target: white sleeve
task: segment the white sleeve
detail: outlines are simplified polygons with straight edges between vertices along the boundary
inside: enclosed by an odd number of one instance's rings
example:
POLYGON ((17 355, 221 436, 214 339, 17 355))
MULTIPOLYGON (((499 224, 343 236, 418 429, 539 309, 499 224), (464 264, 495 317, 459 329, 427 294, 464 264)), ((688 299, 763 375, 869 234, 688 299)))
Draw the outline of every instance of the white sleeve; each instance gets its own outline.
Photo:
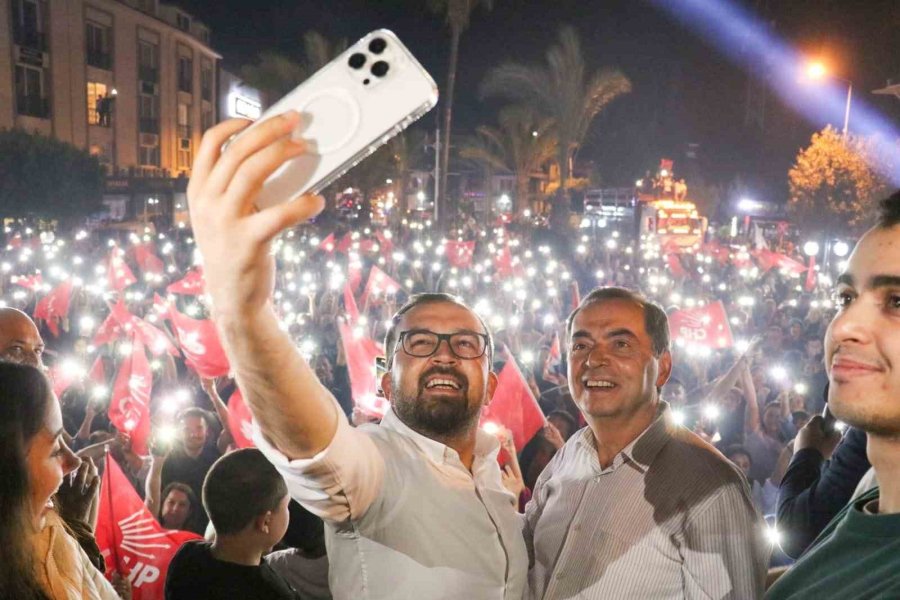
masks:
POLYGON ((308 510, 327 521, 340 522, 360 519, 381 492, 385 469, 384 457, 369 435, 351 426, 343 413, 339 411, 337 431, 327 447, 312 458, 290 460, 268 442, 255 422, 253 437, 255 445, 278 470, 284 478, 291 496, 308 510))

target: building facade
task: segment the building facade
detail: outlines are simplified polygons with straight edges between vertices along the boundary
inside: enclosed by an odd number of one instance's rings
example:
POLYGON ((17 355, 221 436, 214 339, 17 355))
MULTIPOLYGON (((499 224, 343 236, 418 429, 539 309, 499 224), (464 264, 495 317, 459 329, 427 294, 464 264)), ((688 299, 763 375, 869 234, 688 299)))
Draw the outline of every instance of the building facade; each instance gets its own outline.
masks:
POLYGON ((153 0, 0 0, 0 83, 0 128, 16 127, 45 134, 96 154, 109 174, 104 199, 114 220, 136 220, 169 217, 185 210, 184 191, 201 134, 218 120, 219 94, 218 74, 220 57, 210 46, 210 29, 185 11, 153 0))

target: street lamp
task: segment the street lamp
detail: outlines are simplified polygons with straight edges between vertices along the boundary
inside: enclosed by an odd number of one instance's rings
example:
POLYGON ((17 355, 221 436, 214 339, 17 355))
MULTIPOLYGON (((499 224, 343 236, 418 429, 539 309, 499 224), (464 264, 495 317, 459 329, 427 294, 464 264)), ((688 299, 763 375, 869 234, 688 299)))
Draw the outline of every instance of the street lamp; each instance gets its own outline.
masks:
POLYGON ((844 137, 848 134, 849 119, 852 95, 852 81, 836 76, 828 71, 827 67, 820 61, 815 61, 808 64, 806 68, 806 73, 809 78, 813 80, 821 80, 827 77, 843 82, 848 85, 844 117, 843 132, 844 137))
POLYGON ((837 257, 842 258, 846 256, 849 252, 849 244, 844 241, 838 241, 834 243, 832 250, 837 257))
POLYGON ((817 255, 819 251, 819 244, 815 241, 807 241, 803 247, 803 251, 807 256, 811 257, 817 255))

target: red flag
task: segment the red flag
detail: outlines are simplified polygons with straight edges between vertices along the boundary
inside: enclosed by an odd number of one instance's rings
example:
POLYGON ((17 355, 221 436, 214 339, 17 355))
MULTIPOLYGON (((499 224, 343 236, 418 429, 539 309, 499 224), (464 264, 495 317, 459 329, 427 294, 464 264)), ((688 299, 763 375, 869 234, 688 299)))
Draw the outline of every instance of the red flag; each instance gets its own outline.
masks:
POLYGON ((494 264, 497 276, 503 278, 514 276, 520 276, 524 274, 524 268, 517 258, 513 258, 508 244, 505 244, 497 253, 494 260, 494 264))
POLYGON ((386 294, 395 294, 403 288, 397 282, 376 266, 372 266, 366 286, 360 300, 364 306, 369 299, 370 295, 379 296, 386 294))
POLYGON ((198 540, 203 538, 193 532, 163 529, 146 507, 114 459, 108 455, 101 482, 100 499, 95 537, 106 563, 106 574, 109 579, 116 572, 126 577, 131 584, 133 600, 163 600, 167 570, 174 555, 184 542, 191 540, 198 540))
POLYGON ((348 272, 347 285, 354 294, 358 289, 362 279, 362 266, 360 262, 353 260, 351 260, 348 265, 348 272))
POLYGON ((817 282, 817 273, 815 269, 816 263, 815 256, 811 256, 809 260, 809 266, 807 271, 807 275, 805 283, 805 290, 808 292, 812 291, 815 287, 817 282))
POLYGON ((764 272, 774 268, 786 270, 791 273, 801 274, 807 271, 807 266, 783 254, 764 249, 760 249, 751 253, 757 258, 760 267, 764 272))
POLYGON ((48 328, 55 337, 59 337, 59 322, 68 317, 73 284, 71 280, 66 280, 54 289, 36 304, 34 315, 34 319, 42 319, 47 322, 48 328))
POLYGON ((716 242, 709 242, 701 246, 701 252, 714 258, 719 264, 724 265, 728 262, 730 254, 729 248, 716 242))
POLYGON ((669 269, 673 277, 680 278, 686 277, 687 273, 677 255, 671 253, 666 255, 666 261, 669 269))
POLYGON ((147 347, 154 356, 160 356, 167 353, 173 356, 180 356, 180 353, 166 333, 145 320, 132 315, 132 322, 137 336, 147 347))
POLYGON ((107 266, 107 278, 109 290, 121 291, 137 282, 137 281, 131 269, 124 260, 124 251, 117 246, 111 249, 107 266))
POLYGON ((356 335, 346 323, 339 322, 339 330, 346 358, 351 387, 351 391, 354 404, 367 414, 381 418, 389 407, 387 399, 377 395, 375 359, 385 353, 380 345, 364 334, 356 335))
POLYGON ((70 387, 78 381, 84 376, 83 368, 75 362, 70 362, 72 359, 65 359, 58 362, 49 368, 49 377, 51 381, 54 394, 59 397, 70 387))
POLYGON ((182 350, 185 356, 187 364, 203 378, 213 378, 228 374, 230 366, 221 343, 214 323, 210 320, 196 320, 181 313, 171 306, 169 314, 182 350))
POLYGON ((158 275, 164 274, 165 270, 165 266, 163 262, 153 251, 153 246, 149 243, 144 243, 134 247, 135 260, 138 266, 144 274, 150 273, 158 275))
POLYGON ((190 271, 182 279, 171 284, 167 287, 167 291, 171 293, 175 293, 187 295, 199 295, 204 293, 204 289, 205 283, 203 277, 203 272, 201 267, 195 267, 190 271))
POLYGON ((447 241, 445 245, 445 254, 451 266, 459 268, 466 268, 471 266, 475 247, 475 240, 465 242, 451 241, 447 241))
POLYGON ((116 304, 112 305, 108 305, 110 309, 110 313, 100 326, 94 336, 92 344, 96 346, 100 346, 108 343, 128 334, 134 326, 130 326, 126 330, 126 324, 130 324, 132 316, 128 310, 124 300, 120 297, 116 304))
POLYGON ((239 448, 256 447, 252 440, 252 414, 245 402, 239 389, 236 389, 228 401, 228 413, 229 429, 236 445, 239 448))
POLYGON ((679 310, 670 315, 669 320, 670 334, 673 339, 714 349, 728 348, 733 346, 734 342, 724 305, 720 300, 702 307, 679 310))
POLYGON ((352 325, 358 321, 359 317, 359 312, 357 304, 353 296, 349 283, 344 286, 344 307, 349 319, 349 323, 352 325))
POLYGON ((17 276, 15 275, 11 277, 11 282, 16 285, 20 286, 35 292, 39 291, 42 285, 42 277, 40 273, 26 276, 17 276))
POLYGON ((498 376, 498 385, 489 404, 482 410, 481 423, 490 422, 501 424, 512 432, 516 449, 520 451, 545 425, 546 419, 532 392, 514 360, 509 359, 498 376))
POLYGON ((560 365, 562 360, 561 350, 559 336, 558 332, 554 332, 554 336, 549 351, 547 361, 547 368, 552 369, 560 365))
POLYGON ((322 241, 318 247, 318 249, 323 250, 330 254, 334 252, 335 248, 335 242, 334 233, 332 232, 322 241))
POLYGON ((351 233, 346 233, 338 242, 335 247, 336 251, 347 254, 352 244, 352 237, 351 233))
POLYGON ((106 383, 106 379, 105 370, 102 357, 98 356, 92 365, 87 375, 87 378, 97 384, 102 385, 106 383))
POLYGON ((108 415, 111 423, 119 429, 130 434, 134 451, 139 455, 147 455, 147 443, 150 431, 150 417, 149 410, 152 380, 152 373, 142 343, 137 339, 133 339, 132 354, 122 362, 114 384, 108 415))

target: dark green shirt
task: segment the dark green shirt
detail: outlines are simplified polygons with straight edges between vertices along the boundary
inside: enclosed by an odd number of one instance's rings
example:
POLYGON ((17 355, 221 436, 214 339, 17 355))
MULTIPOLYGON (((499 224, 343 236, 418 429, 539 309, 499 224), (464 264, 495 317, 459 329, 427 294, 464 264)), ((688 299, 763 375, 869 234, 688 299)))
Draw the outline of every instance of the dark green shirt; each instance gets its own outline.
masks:
POLYGON ((879 498, 879 489, 874 489, 848 505, 834 518, 810 548, 791 569, 772 586, 765 596, 765 600, 780 600, 810 598, 817 600, 850 600, 900 598, 900 514, 872 514, 865 509, 866 505, 879 498))

